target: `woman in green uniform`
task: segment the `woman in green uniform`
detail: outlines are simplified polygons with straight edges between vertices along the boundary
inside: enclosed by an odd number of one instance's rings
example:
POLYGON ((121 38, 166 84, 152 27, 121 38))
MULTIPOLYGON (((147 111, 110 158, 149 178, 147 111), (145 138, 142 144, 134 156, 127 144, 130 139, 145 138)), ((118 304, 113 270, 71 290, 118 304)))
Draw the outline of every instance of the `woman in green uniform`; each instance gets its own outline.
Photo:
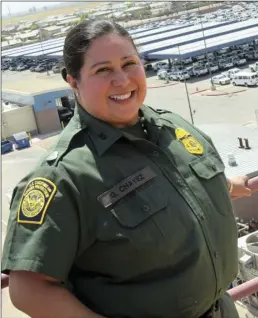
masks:
POLYGON ((224 166, 210 138, 176 114, 163 110, 156 110, 143 105, 146 93, 146 81, 144 69, 134 44, 127 31, 116 23, 105 21, 85 21, 73 28, 66 37, 64 48, 65 70, 62 75, 75 92, 77 103, 75 114, 52 149, 32 172, 22 180, 14 189, 9 220, 2 261, 2 272, 10 274, 10 297, 15 306, 32 317, 64 318, 107 317, 150 318, 237 317, 236 308, 225 290, 237 275, 237 232, 230 198, 250 195, 251 191, 245 185, 246 178, 240 177, 228 181, 224 174, 224 166))

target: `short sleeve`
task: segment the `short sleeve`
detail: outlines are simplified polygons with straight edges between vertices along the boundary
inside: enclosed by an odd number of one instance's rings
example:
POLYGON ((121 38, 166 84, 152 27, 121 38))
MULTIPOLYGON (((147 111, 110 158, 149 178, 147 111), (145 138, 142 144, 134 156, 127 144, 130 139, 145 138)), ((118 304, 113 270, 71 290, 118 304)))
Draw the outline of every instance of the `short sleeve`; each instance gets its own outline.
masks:
POLYGON ((47 275, 61 281, 66 281, 75 259, 78 247, 79 235, 79 208, 78 206, 79 198, 77 189, 68 176, 66 172, 57 167, 40 167, 21 181, 14 190, 10 208, 10 213, 2 257, 2 272, 7 273, 12 270, 23 270, 35 272, 47 275))

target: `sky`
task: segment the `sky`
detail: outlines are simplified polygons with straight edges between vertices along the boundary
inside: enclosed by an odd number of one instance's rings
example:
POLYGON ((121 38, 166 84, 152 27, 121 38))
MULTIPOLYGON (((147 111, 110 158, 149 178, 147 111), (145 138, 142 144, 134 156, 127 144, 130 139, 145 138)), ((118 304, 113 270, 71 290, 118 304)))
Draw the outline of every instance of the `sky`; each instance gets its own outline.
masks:
POLYGON ((28 11, 31 7, 41 8, 45 6, 60 4, 60 2, 51 2, 53 1, 45 2, 39 2, 33 1, 35 2, 15 2, 3 1, 2 4, 2 15, 8 15, 9 11, 8 10, 8 6, 12 15, 13 14, 20 12, 28 11))

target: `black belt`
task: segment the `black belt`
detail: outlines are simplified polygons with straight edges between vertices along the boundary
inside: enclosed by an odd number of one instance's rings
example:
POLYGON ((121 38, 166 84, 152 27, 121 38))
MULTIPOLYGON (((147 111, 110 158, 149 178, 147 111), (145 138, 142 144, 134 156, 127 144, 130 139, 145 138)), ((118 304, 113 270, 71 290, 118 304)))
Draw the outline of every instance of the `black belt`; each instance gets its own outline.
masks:
POLYGON ((221 314, 218 301, 216 301, 207 312, 206 312, 199 318, 221 318, 221 314))

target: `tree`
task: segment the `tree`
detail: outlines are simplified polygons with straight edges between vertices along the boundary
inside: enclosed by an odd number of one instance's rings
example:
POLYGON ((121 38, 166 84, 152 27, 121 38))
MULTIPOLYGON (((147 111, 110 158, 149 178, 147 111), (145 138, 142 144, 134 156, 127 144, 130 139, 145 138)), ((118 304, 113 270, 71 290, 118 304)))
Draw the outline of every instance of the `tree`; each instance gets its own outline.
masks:
POLYGON ((80 18, 80 21, 88 20, 87 19, 89 15, 88 13, 83 13, 80 18))
POLYGON ((125 4, 128 9, 134 6, 134 3, 132 2, 125 2, 125 4))
POLYGON ((38 29, 37 25, 33 24, 30 26, 30 28, 32 31, 38 29))

